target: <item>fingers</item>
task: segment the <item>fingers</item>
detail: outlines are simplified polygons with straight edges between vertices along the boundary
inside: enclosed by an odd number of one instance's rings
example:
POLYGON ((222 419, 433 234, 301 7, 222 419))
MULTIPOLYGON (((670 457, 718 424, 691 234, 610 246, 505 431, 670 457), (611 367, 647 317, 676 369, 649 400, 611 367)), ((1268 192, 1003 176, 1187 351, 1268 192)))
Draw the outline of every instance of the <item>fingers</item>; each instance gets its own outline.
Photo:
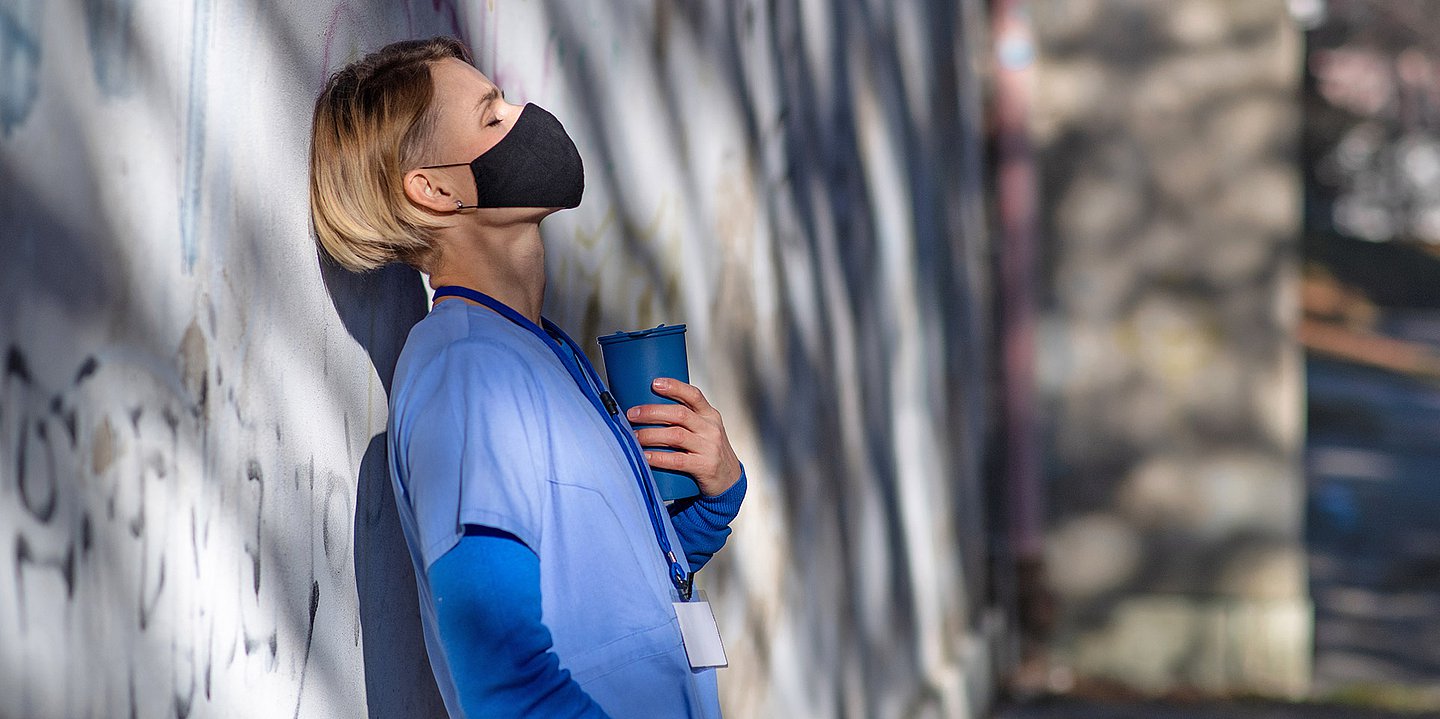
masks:
POLYGON ((676 426, 663 426, 642 428, 636 431, 636 438, 642 447, 665 447, 690 452, 701 452, 706 444, 701 436, 682 427, 676 426))
POLYGON ((701 429, 700 418, 696 412, 687 406, 674 404, 649 404, 633 407, 627 411, 626 416, 632 424, 641 425, 660 424, 681 426, 696 432, 701 429))
POLYGON ((693 385, 671 378, 656 378, 652 383, 652 388, 655 393, 682 403, 697 413, 708 418, 718 417, 718 413, 698 388, 693 385))
POLYGON ((708 489, 714 482, 713 478, 717 473, 719 463, 716 457, 706 455, 683 452, 645 451, 646 461, 652 468, 680 472, 690 475, 703 489, 708 489))
POLYGON ((693 478, 704 496, 717 496, 722 494, 738 480, 743 471, 726 435, 721 416, 697 387, 671 378, 658 378, 652 384, 653 392, 681 404, 651 404, 634 407, 627 412, 627 417, 634 425, 652 425, 635 428, 636 438, 645 450, 646 463, 655 469, 683 473, 693 478), (650 448, 661 448, 675 451, 663 451, 650 448))
POLYGON ((730 463, 734 465, 732 469, 725 470, 726 463, 718 453, 710 454, 698 454, 682 452, 670 452, 650 450, 645 452, 646 463, 655 469, 684 473, 694 479, 703 495, 712 497, 722 494, 737 482, 742 471, 737 460, 730 463))
POLYGON ((676 452, 645 451, 646 461, 652 468, 680 472, 692 475, 696 474, 696 456, 685 453, 676 452))
POLYGON ((635 436, 645 451, 646 462, 655 469, 679 472, 693 477, 704 496, 719 496, 737 481, 743 472, 726 435, 721 415, 708 401, 697 387, 673 378, 658 378, 652 384, 652 392, 680 404, 650 404, 636 406, 627 411, 627 417, 636 427, 635 436), (649 448, 663 448, 675 451, 660 451, 649 448))

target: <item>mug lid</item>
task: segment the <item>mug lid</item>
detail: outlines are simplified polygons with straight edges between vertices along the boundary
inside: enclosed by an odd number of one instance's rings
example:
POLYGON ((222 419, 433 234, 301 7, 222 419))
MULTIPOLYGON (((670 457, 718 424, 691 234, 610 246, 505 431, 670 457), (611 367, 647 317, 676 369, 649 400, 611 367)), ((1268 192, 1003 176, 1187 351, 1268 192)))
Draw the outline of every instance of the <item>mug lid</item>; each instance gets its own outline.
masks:
POLYGON ((685 332, 686 324, 668 325, 663 323, 653 328, 630 331, 618 331, 612 334, 599 337, 598 342, 603 345, 619 342, 681 333, 685 332))

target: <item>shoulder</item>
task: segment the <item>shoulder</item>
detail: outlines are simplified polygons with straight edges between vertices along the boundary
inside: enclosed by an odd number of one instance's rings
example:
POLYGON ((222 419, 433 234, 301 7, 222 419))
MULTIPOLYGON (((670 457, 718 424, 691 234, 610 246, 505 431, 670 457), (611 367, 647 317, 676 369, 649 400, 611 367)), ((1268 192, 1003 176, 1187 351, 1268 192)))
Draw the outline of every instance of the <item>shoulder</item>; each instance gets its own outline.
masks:
POLYGON ((410 388, 441 382, 500 380, 507 382, 531 382, 536 364, 535 351, 523 329, 490 311, 454 301, 441 304, 411 329, 396 366, 394 393, 400 395, 410 388))

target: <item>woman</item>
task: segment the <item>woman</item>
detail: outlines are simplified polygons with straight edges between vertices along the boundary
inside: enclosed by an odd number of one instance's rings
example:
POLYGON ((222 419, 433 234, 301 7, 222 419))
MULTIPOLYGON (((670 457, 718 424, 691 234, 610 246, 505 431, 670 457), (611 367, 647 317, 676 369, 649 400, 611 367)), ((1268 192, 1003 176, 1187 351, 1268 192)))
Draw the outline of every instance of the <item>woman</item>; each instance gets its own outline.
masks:
POLYGON ((430 313, 411 330, 394 372, 388 427, 389 466, 402 525, 416 570, 427 652, 451 716, 718 717, 714 672, 688 662, 674 602, 688 614, 690 577, 723 545, 746 489, 743 469, 726 437, 720 415, 694 386, 671 379, 658 379, 654 391, 681 404, 637 406, 621 419, 585 356, 563 332, 541 316, 545 277, 540 221, 554 211, 577 206, 583 192, 583 165, 560 121, 536 105, 514 105, 472 64, 467 49, 453 38, 394 43, 335 73, 316 103, 311 160, 311 202, 316 235, 328 255, 355 272, 400 260, 427 274, 437 297, 430 313), (697 501, 664 507, 656 496, 646 465, 691 473, 702 491, 697 501), (656 426, 634 432, 625 421, 656 426), (676 452, 643 451, 640 446, 674 448, 676 452))

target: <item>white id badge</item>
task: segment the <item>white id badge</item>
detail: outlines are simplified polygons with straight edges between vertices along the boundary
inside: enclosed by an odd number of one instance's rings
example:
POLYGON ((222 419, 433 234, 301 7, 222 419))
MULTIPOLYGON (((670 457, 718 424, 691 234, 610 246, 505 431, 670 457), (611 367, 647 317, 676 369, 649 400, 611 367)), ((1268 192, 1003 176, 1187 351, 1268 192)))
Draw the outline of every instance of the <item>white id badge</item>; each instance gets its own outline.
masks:
POLYGON ((689 602, 674 602, 684 645, 691 668, 695 669, 728 667, 728 663, 713 612, 704 592, 699 592, 698 598, 689 602))

